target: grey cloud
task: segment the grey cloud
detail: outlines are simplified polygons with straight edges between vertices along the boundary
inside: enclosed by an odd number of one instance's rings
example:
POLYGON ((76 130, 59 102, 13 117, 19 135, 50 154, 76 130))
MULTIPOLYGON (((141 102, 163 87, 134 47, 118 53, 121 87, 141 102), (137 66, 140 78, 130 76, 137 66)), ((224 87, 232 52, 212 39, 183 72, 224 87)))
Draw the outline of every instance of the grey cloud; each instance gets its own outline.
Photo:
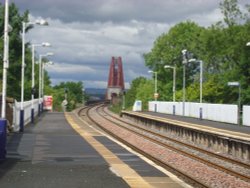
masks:
POLYGON ((173 0, 162 1, 158 0, 157 1, 149 0, 128 0, 124 1, 120 0, 73 0, 70 1, 66 0, 47 0, 39 1, 21 0, 23 1, 16 0, 12 0, 12 2, 15 2, 22 11, 29 9, 32 14, 36 16, 49 17, 55 19, 59 19, 65 22, 79 21, 84 22, 91 22, 98 21, 105 22, 109 21, 118 22, 125 22, 134 19, 142 21, 163 22, 172 22, 181 20, 185 19, 186 15, 191 14, 194 12, 208 12, 217 7, 220 1, 216 0, 173 0))
MULTIPOLYGON (((49 49, 41 48, 35 50, 40 54, 53 51, 56 56, 49 58, 56 63, 55 67, 51 67, 47 68, 52 81, 53 85, 57 84, 61 81, 85 81, 87 87, 106 87, 108 76, 109 66, 112 56, 121 56, 123 60, 123 64, 125 79, 127 83, 131 82, 135 77, 142 76, 152 76, 147 74, 147 69, 144 64, 142 54, 148 52, 152 48, 154 40, 160 35, 165 32, 173 25, 181 21, 189 19, 194 20, 198 23, 207 26, 221 19, 221 15, 218 9, 220 0, 128 0, 124 1, 120 0, 44 0, 40 1, 22 0, 10 0, 10 2, 15 2, 21 11, 28 9, 31 14, 31 19, 35 19, 39 17, 45 18, 49 21, 50 27, 36 27, 28 32, 26 36, 28 41, 35 43, 46 42, 50 42, 53 47, 49 49)), ((240 3, 245 4, 248 0, 241 0, 240 3)))

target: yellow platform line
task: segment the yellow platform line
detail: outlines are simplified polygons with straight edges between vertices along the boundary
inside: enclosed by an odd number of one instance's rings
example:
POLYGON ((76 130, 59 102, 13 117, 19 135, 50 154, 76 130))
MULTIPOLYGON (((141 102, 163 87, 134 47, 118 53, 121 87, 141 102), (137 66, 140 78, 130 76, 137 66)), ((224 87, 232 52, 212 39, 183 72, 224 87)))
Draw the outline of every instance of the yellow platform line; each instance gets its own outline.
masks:
POLYGON ((95 139, 91 134, 87 132, 81 127, 77 124, 71 114, 65 112, 65 116, 67 120, 73 129, 79 134, 101 155, 110 166, 111 170, 119 176, 124 179, 129 186, 133 188, 148 188, 153 187, 145 180, 135 171, 122 161, 102 144, 95 139))

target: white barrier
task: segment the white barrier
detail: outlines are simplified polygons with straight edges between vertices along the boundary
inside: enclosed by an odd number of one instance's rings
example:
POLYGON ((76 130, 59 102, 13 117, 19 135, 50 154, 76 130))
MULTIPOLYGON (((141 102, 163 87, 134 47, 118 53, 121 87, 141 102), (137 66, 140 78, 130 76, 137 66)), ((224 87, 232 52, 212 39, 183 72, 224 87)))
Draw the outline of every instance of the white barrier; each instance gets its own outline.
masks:
MULTIPOLYGON (((210 120, 223 122, 237 124, 238 110, 238 106, 236 105, 218 104, 198 103, 194 103, 186 102, 185 105, 185 116, 210 120)), ((149 111, 164 113, 168 114, 183 115, 183 103, 181 102, 160 102, 150 101, 149 104, 149 111)))
MULTIPOLYGON (((16 100, 13 109, 13 125, 14 131, 19 131, 20 120, 20 116, 21 102, 18 102, 16 100)), ((24 115, 24 125, 27 125, 30 121, 31 123, 31 109, 32 105, 31 101, 26 101, 23 103, 24 115)), ((34 115, 35 117, 38 113, 38 111, 39 99, 35 99, 34 102, 34 115)))
POLYGON ((133 111, 142 111, 142 101, 138 100, 136 100, 133 106, 133 111))
POLYGON ((250 106, 243 106, 243 125, 250 126, 250 106))

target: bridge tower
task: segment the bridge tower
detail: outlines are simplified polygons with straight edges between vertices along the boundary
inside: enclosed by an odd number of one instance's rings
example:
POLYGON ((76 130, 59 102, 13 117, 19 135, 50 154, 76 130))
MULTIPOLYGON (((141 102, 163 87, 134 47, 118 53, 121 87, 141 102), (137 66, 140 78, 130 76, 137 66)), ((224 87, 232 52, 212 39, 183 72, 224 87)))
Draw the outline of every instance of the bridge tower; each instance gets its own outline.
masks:
POLYGON ((114 97, 118 96, 123 92, 125 88, 124 87, 124 79, 123 72, 122 61, 121 57, 112 57, 110 66, 109 75, 107 90, 106 97, 107 100, 111 100, 114 97))

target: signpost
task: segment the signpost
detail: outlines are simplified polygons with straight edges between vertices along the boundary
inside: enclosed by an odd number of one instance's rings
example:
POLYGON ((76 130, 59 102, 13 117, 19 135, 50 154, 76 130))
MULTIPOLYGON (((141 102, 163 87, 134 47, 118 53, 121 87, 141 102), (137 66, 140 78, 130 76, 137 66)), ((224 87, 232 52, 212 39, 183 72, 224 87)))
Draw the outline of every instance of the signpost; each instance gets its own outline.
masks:
POLYGON ((238 125, 240 126, 241 123, 240 122, 241 116, 240 118, 241 112, 241 87, 239 82, 228 82, 228 86, 237 86, 239 88, 238 95, 238 125))
POLYGON ((53 98, 54 97, 45 95, 43 99, 44 100, 43 105, 44 103, 43 108, 45 110, 52 111, 53 109, 53 98))

